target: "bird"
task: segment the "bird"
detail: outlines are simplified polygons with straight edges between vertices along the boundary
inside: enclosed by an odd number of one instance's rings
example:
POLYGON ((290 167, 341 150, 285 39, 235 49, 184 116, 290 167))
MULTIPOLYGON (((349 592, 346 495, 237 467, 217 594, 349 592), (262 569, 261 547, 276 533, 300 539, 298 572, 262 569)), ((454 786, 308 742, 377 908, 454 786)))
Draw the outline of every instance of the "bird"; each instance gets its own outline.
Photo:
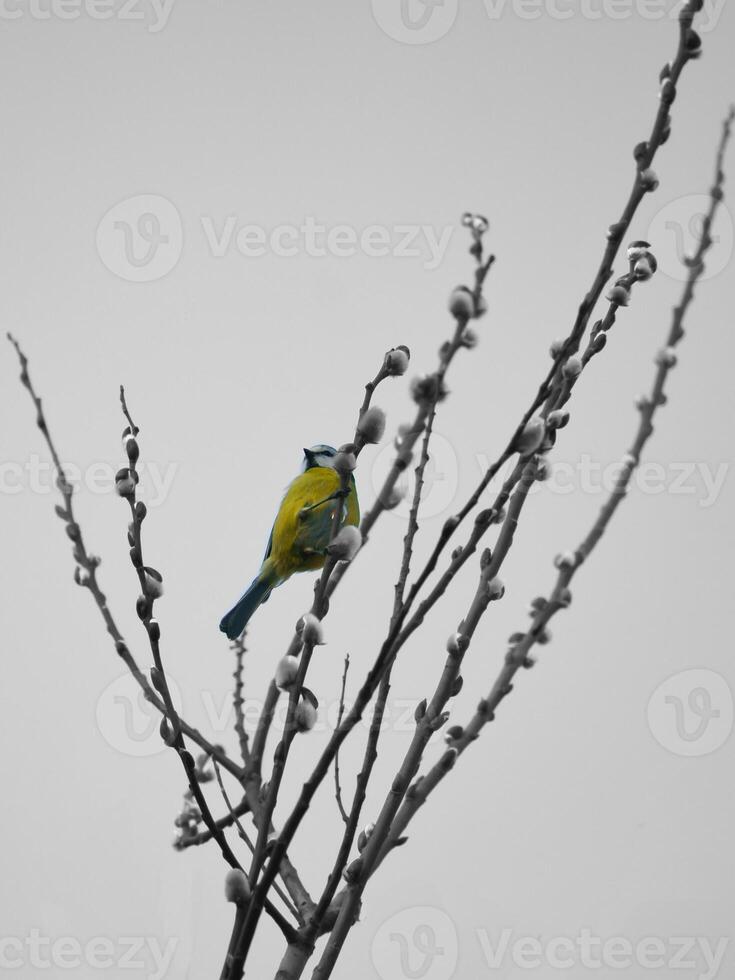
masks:
POLYGON ((346 492, 342 491, 341 478, 334 466, 337 450, 325 443, 305 448, 301 472, 287 487, 272 528, 263 560, 258 574, 237 602, 222 618, 219 628, 231 641, 239 638, 257 608, 268 599, 273 589, 285 582, 295 572, 318 570, 324 565, 327 547, 331 539, 334 519, 341 510, 341 523, 358 526, 360 519, 359 504, 354 476, 350 475, 349 485, 346 492))

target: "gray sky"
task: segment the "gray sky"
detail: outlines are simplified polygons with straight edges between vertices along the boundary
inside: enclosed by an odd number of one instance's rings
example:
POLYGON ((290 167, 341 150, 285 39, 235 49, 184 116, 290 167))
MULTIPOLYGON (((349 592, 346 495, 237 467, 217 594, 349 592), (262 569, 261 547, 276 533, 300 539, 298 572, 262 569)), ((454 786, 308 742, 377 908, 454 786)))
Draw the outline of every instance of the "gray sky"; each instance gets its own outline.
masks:
MULTIPOLYGON (((0 14, 4 92, 2 152, 4 319, 26 348, 62 457, 81 475, 76 507, 114 613, 140 662, 148 663, 125 540, 126 507, 110 490, 110 475, 122 464, 117 386, 124 381, 141 436, 147 560, 164 572, 163 654, 191 722, 235 751, 228 701, 233 664, 218 619, 256 571, 282 489, 297 471, 302 445, 349 439, 365 384, 391 345, 409 344, 412 373, 430 370, 451 327, 445 297, 471 273, 460 216, 467 208, 487 214, 497 263, 487 282, 489 313, 479 324, 480 344, 453 364, 417 551, 424 558, 443 521, 464 499, 514 427, 547 367, 550 341, 568 331, 633 179, 632 146, 647 136, 657 105, 657 72, 676 49, 672 2, 445 3, 421 29, 404 26, 398 2, 240 5, 179 0, 170 6, 7 1, 0 14)), ((672 975, 673 937, 693 938, 681 977, 727 976, 735 965, 729 946, 715 975, 702 948, 730 936, 733 881, 731 558, 733 549, 732 218, 724 209, 718 236, 641 479, 574 588, 574 606, 555 620, 553 641, 410 830, 410 839, 373 881, 337 977, 444 980, 524 976, 511 951, 521 937, 578 939, 586 928, 599 940, 659 937, 667 966, 644 971, 653 978, 672 975), (487 958, 512 929, 498 968, 487 958)), ((220 966, 231 923, 221 894, 224 868, 214 849, 176 853, 169 846, 184 784, 179 765, 147 731, 91 599, 74 585, 68 544, 54 512, 45 452, 10 347, 2 358, 2 505, 5 678, 0 697, 5 779, 2 938, 110 939, 117 976, 128 936, 146 940, 137 977, 157 976, 153 949, 175 943, 169 977, 210 977, 220 966)), ((451 721, 465 722, 496 676, 508 634, 525 626, 527 601, 552 587, 554 554, 578 544, 604 498, 604 471, 628 448, 637 420, 632 400, 647 386, 681 286, 680 247, 692 248, 722 116, 734 94, 734 11, 709 2, 702 16, 704 56, 687 67, 673 111, 673 135, 655 163, 662 185, 641 207, 631 237, 651 240, 661 272, 640 289, 574 393, 572 420, 555 449, 556 479, 532 497, 503 575, 508 589, 478 629, 451 721)), ((385 517, 339 591, 310 683, 326 710, 336 702, 344 652, 351 653, 353 692, 385 634, 405 517, 401 510, 385 517)), ((444 642, 468 604, 477 568, 472 562, 398 664, 376 781, 363 813, 373 818, 410 734, 412 713, 442 663, 444 642)), ((276 593, 252 622, 246 680, 248 697, 260 698, 314 585, 303 575, 276 593)), ((332 794, 324 791, 292 853, 312 891, 319 891, 340 824, 332 794)), ((297 740, 283 801, 291 799, 327 737, 325 728, 297 740)), ((406 378, 387 382, 375 400, 389 412, 387 441, 412 411, 406 378)), ((380 446, 362 455, 357 481, 367 506, 391 450, 380 446)), ((254 954, 253 977, 274 973, 280 936, 266 923, 254 954)), ((3 946, 21 978, 40 973, 27 946, 3 946)), ((362 751, 364 733, 342 759, 348 787, 362 751)), ((67 974, 85 980, 101 972, 85 952, 67 974)), ((620 971, 607 959, 595 977, 640 976, 641 962, 620 971)), ((567 978, 588 977, 579 946, 567 978)), ((557 975, 544 958, 530 975, 557 975)), ((430 764, 444 748, 440 739, 425 754, 430 764)))

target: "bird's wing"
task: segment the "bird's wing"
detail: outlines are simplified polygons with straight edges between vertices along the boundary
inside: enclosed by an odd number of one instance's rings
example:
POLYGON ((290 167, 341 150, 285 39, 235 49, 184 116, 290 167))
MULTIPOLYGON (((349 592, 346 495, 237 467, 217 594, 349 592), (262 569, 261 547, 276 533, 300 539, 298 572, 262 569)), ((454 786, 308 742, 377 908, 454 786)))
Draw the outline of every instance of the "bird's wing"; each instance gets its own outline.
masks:
POLYGON ((273 543, 273 527, 270 533, 265 552, 263 559, 263 563, 271 555, 273 543))

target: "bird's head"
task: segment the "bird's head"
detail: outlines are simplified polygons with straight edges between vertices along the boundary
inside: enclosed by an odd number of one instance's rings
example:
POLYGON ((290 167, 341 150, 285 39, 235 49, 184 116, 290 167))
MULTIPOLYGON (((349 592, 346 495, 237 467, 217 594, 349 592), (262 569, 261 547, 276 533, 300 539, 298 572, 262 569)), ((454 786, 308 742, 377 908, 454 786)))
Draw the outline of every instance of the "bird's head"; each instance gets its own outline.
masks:
POLYGON ((318 444, 309 448, 304 448, 304 460, 303 467, 304 471, 314 467, 333 467, 334 463, 334 458, 337 454, 337 450, 330 446, 323 444, 318 444))

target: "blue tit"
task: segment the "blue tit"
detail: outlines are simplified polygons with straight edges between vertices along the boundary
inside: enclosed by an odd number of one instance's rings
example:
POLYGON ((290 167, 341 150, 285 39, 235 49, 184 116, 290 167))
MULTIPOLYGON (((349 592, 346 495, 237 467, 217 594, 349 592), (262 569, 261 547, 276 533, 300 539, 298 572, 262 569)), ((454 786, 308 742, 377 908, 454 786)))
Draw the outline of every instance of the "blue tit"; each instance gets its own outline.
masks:
MULTIPOLYGON (((335 448, 321 444, 305 450, 302 471, 287 488, 276 517, 259 573, 239 600, 222 618, 219 629, 232 640, 238 637, 259 605, 267 600, 272 590, 287 580, 293 573, 319 569, 324 565, 327 547, 331 538, 334 519, 339 512, 337 493, 341 486, 341 479, 334 467, 335 448)), ((342 502, 341 511, 343 523, 358 526, 360 519, 359 505, 354 477, 350 477, 349 491, 342 502)))

